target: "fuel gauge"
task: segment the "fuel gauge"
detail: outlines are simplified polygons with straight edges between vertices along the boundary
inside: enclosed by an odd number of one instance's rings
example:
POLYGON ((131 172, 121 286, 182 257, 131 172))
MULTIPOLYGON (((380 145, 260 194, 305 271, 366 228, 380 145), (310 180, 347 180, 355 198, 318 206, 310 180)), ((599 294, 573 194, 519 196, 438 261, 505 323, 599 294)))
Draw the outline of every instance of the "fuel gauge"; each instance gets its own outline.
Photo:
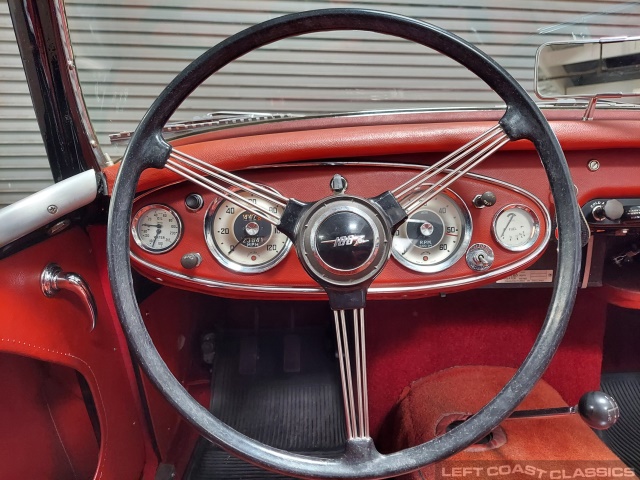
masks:
POLYGON ((496 215, 493 222, 493 233, 494 237, 499 244, 506 249, 512 251, 523 251, 534 245, 540 233, 540 227, 538 219, 534 212, 529 208, 523 205, 508 205, 500 210, 496 215))

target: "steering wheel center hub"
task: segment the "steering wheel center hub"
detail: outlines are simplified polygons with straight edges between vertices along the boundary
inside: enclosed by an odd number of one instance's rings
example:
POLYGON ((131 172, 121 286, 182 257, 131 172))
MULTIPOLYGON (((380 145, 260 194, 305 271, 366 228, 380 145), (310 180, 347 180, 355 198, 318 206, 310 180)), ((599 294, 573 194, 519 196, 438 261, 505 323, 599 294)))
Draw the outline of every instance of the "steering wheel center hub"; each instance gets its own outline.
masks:
POLYGON ((356 286, 371 280, 375 277, 389 257, 390 233, 381 211, 370 202, 360 197, 340 196, 327 198, 316 203, 302 219, 296 247, 306 269, 310 275, 322 283, 337 286, 356 286))
POLYGON ((377 232, 374 233, 374 227, 369 219, 355 212, 346 210, 332 213, 321 222, 315 230, 315 235, 312 242, 319 258, 327 267, 340 272, 353 272, 365 266, 369 261, 377 246, 376 242, 377 232))

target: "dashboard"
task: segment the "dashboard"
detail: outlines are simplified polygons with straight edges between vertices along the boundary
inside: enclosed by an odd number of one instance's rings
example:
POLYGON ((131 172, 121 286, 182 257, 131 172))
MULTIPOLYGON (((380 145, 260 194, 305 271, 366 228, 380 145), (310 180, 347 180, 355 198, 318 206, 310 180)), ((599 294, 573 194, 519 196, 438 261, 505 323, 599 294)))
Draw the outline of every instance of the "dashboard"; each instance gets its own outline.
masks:
MULTIPOLYGON (((180 182, 147 192, 135 199, 131 229, 131 256, 134 267, 156 281, 189 289, 212 291, 226 296, 276 294, 290 298, 323 294, 304 271, 288 238, 263 218, 192 183, 180 182)), ((532 263, 545 251, 551 233, 551 218, 546 206, 539 198, 519 186, 478 174, 466 174, 413 213, 397 230, 393 239, 391 259, 370 290, 370 296, 386 298, 399 295, 407 297, 452 291, 502 279, 532 263)), ((267 186, 288 197, 304 201, 311 201, 334 195, 329 185, 336 174, 346 180, 348 194, 371 197, 402 184, 425 167, 407 163, 378 163, 364 160, 358 162, 340 161, 271 165, 236 173, 249 181, 267 186)), ((358 243, 365 235, 354 235, 323 239, 327 249, 332 249, 347 244, 357 248, 348 250, 356 255, 358 243)), ((281 213, 282 207, 236 188, 237 193, 253 203, 260 203, 274 213, 281 213)), ((552 281, 545 276, 541 281, 552 281)))
MULTIPOLYGON (((392 256, 369 290, 369 298, 414 298, 480 287, 551 286, 554 275, 556 244, 553 201, 546 176, 531 142, 521 141, 511 143, 456 181, 401 225, 394 239, 392 256)), ((495 124, 500 112, 405 114, 366 117, 309 119, 240 127, 194 135, 172 141, 180 150, 285 195, 305 202, 333 196, 330 183, 336 174, 347 180, 347 194, 370 198, 397 187, 426 166, 431 165, 495 124)), ((266 222, 214 194, 167 171, 150 169, 142 174, 133 208, 130 243, 132 267, 152 281, 183 289, 236 298, 277 299, 326 299, 326 294, 308 276, 286 238, 266 222)), ((575 119, 575 111, 546 113, 564 149, 580 205, 588 209, 595 199, 640 198, 640 172, 637 155, 640 124, 634 114, 600 112, 601 120, 585 122, 575 119)), ((592 268, 585 268, 583 286, 602 285, 602 266, 607 263, 612 234, 620 242, 631 242, 625 230, 613 224, 604 237, 601 221, 593 223, 588 210, 585 214, 591 225, 594 251, 586 249, 583 256, 592 268)), ((106 169, 107 184, 111 189, 118 167, 106 169)), ((328 238, 328 245, 359 241, 355 238, 328 238)))

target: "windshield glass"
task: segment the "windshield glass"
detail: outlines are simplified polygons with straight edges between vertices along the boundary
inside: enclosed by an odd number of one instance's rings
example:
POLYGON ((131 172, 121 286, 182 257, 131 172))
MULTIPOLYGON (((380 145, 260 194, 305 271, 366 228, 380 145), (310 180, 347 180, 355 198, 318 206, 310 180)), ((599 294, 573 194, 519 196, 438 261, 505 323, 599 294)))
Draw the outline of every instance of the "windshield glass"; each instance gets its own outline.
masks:
MULTIPOLYGON (((66 11, 73 48, 86 105, 102 146, 114 158, 123 153, 123 145, 109 145, 108 134, 134 129, 146 110, 168 82, 196 57, 225 38, 256 23, 288 13, 319 8, 356 7, 390 11, 430 22, 447 29, 473 43, 494 58, 516 78, 529 92, 533 92, 535 51, 540 44, 550 41, 640 35, 640 2, 531 0, 526 2, 503 0, 440 2, 371 0, 347 2, 244 0, 225 1, 145 0, 66 0, 66 11)), ((177 110, 174 120, 185 121, 201 119, 211 112, 222 111, 270 112, 310 115, 350 111, 423 108, 494 107, 502 102, 485 84, 468 71, 436 52, 400 39, 363 32, 328 32, 284 40, 258 50, 234 62, 209 79, 177 110)))

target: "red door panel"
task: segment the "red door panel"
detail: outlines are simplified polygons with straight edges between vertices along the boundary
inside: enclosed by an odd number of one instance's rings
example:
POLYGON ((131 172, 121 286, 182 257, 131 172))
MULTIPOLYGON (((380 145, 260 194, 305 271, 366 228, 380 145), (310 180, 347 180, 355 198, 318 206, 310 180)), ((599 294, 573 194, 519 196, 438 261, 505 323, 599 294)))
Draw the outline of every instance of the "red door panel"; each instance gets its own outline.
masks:
MULTIPOLYGON (((128 350, 112 308, 108 305, 104 291, 106 275, 100 275, 96 265, 104 266, 104 251, 93 252, 87 235, 82 229, 72 229, 0 261, 0 358, 11 358, 14 363, 24 369, 25 375, 16 380, 15 371, 0 377, 0 386, 4 396, 9 389, 14 412, 5 412, 0 418, 0 445, 10 445, 10 448, 0 448, 0 464, 5 472, 14 472, 13 478, 75 478, 66 474, 70 460, 60 457, 67 449, 77 453, 75 463, 86 467, 92 448, 81 445, 89 427, 80 429, 79 422, 87 422, 87 415, 74 416, 79 399, 56 395, 59 403, 52 411, 41 400, 50 388, 45 377, 42 381, 29 381, 28 375, 38 380, 38 372, 9 353, 73 368, 86 379, 94 401, 100 428, 100 441, 97 471, 93 472, 95 478, 140 479, 146 462, 156 461, 145 449, 145 433, 128 350), (72 271, 82 276, 89 285, 97 303, 98 319, 96 329, 90 332, 90 321, 86 307, 72 292, 62 291, 54 298, 46 298, 41 290, 40 277, 42 271, 49 262, 56 262, 65 271, 72 271), (43 432, 37 443, 19 442, 19 438, 38 438, 37 432, 43 432)), ((88 438, 97 444, 92 429, 88 438)))

